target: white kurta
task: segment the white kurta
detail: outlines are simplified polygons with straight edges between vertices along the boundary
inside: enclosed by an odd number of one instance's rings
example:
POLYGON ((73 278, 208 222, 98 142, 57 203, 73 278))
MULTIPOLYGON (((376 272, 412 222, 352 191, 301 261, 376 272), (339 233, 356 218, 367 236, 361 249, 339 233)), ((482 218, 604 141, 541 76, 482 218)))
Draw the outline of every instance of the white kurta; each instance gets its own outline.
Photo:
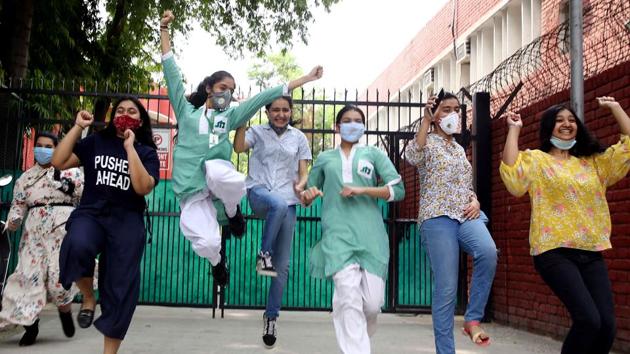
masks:
POLYGON ((24 224, 19 247, 18 264, 14 272, 7 280, 2 301, 2 312, 0 312, 0 329, 12 324, 23 325, 32 325, 48 300, 58 306, 65 305, 71 302, 77 292, 75 286, 67 292, 59 283, 59 249, 66 233, 65 224, 70 214, 78 203, 83 189, 83 176, 81 170, 77 168, 61 171, 56 175, 53 167, 45 169, 36 164, 17 179, 14 188, 14 200, 6 220, 24 224), (61 190, 70 183, 74 184, 74 190, 70 195, 61 190), (69 206, 61 205, 54 206, 50 204, 69 204, 69 206))

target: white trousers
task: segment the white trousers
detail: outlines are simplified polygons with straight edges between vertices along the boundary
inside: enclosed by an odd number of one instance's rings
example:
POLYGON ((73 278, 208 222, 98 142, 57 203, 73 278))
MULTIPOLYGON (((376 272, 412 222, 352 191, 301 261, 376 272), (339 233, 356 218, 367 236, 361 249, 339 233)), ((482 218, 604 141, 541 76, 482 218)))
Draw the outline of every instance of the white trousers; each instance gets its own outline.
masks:
POLYGON ((342 353, 347 354, 369 354, 371 351, 370 338, 376 331, 377 316, 384 303, 384 296, 385 284, 383 279, 360 268, 359 264, 351 264, 333 275, 334 286, 333 303, 333 320, 337 341, 342 353))
POLYGON ((217 218, 217 211, 212 200, 216 196, 224 205, 226 213, 229 217, 234 216, 242 198, 246 192, 244 175, 236 171, 233 165, 228 161, 217 159, 205 161, 207 190, 195 194, 181 200, 180 228, 185 237, 191 242, 193 250, 201 257, 208 259, 213 266, 221 262, 221 234, 217 218))

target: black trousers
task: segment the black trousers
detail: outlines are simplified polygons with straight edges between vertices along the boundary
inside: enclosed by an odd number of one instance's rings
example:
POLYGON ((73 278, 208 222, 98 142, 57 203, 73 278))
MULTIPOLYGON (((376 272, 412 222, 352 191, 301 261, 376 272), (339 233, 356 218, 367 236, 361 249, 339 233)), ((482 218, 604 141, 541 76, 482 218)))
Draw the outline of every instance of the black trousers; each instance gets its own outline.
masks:
POLYGON ((92 207, 80 207, 72 213, 66 225, 67 233, 60 248, 60 282, 67 290, 75 280, 94 275, 95 260, 100 253, 98 282, 100 299, 101 315, 94 323, 95 327, 107 337, 123 339, 129 327, 138 301, 140 282, 140 264, 145 244, 145 231, 142 212, 108 205, 100 205, 92 207))
POLYGON ((545 282, 566 307, 572 319, 572 326, 563 343, 562 354, 592 354, 609 353, 614 341, 616 330, 613 299, 611 286, 606 265, 601 252, 596 252, 565 248, 557 248, 533 257, 535 267, 545 282))

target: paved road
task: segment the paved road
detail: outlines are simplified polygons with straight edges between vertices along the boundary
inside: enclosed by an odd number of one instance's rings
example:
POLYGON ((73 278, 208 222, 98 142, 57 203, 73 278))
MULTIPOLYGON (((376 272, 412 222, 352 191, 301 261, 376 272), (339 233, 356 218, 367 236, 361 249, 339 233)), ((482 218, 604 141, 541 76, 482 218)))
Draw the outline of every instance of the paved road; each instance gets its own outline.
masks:
MULTIPOLYGON (((123 343, 120 353, 178 353, 218 353, 223 354, 240 353, 300 353, 338 353, 330 314, 319 312, 283 312, 279 321, 279 338, 276 348, 267 351, 261 343, 262 323, 262 311, 242 310, 227 310, 224 319, 212 319, 210 309, 177 308, 141 306, 137 310, 127 338, 123 343)), ((28 349, 17 347, 21 331, 0 339, 0 352, 4 354, 44 353, 48 354, 87 353, 99 353, 102 349, 102 337, 93 327, 86 329, 77 329, 76 337, 68 339, 63 336, 55 309, 47 308, 41 318, 38 342, 28 349)), ((382 314, 379 318, 379 328, 372 340, 374 353, 435 353, 434 349, 430 315, 419 316, 382 314)), ((478 348, 459 332, 463 318, 456 318, 456 337, 458 354, 483 353, 510 354, 559 353, 561 344, 549 338, 494 324, 486 324, 486 329, 493 337, 493 344, 487 348, 478 348)))

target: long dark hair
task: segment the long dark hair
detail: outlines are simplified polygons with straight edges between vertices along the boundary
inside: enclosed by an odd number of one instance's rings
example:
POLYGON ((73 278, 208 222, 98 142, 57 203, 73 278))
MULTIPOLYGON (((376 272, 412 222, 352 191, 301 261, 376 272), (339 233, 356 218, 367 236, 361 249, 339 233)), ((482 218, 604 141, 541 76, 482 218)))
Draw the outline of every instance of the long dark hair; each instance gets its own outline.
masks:
POLYGON ((129 101, 133 102, 139 111, 142 124, 134 133, 137 141, 156 150, 158 148, 153 141, 153 136, 149 114, 143 105, 137 98, 130 96, 119 98, 114 104, 110 116, 110 120, 106 128, 99 133, 107 136, 116 137, 116 129, 114 123, 113 123, 117 108, 122 101, 129 101))
POLYGON ((352 105, 346 105, 337 113, 336 118, 335 125, 339 125, 344 114, 349 111, 355 111, 359 113, 362 119, 363 124, 367 123, 366 122, 365 116, 362 110, 356 106, 352 105))
POLYGON ((603 152, 605 149, 580 120, 574 110, 569 106, 562 104, 551 106, 551 107, 544 111, 542 115, 539 132, 540 150, 545 152, 549 152, 553 146, 550 141, 556 124, 556 117, 561 111, 566 110, 573 114, 577 127, 576 139, 576 144, 569 150, 569 154, 578 157, 584 157, 603 152))
POLYGON ((207 101, 208 95, 206 88, 208 87, 212 88, 216 83, 226 78, 230 78, 235 81, 233 76, 229 72, 225 71, 217 71, 212 74, 204 79, 198 86, 195 92, 194 92, 188 97, 188 101, 196 108, 200 107, 207 101))

